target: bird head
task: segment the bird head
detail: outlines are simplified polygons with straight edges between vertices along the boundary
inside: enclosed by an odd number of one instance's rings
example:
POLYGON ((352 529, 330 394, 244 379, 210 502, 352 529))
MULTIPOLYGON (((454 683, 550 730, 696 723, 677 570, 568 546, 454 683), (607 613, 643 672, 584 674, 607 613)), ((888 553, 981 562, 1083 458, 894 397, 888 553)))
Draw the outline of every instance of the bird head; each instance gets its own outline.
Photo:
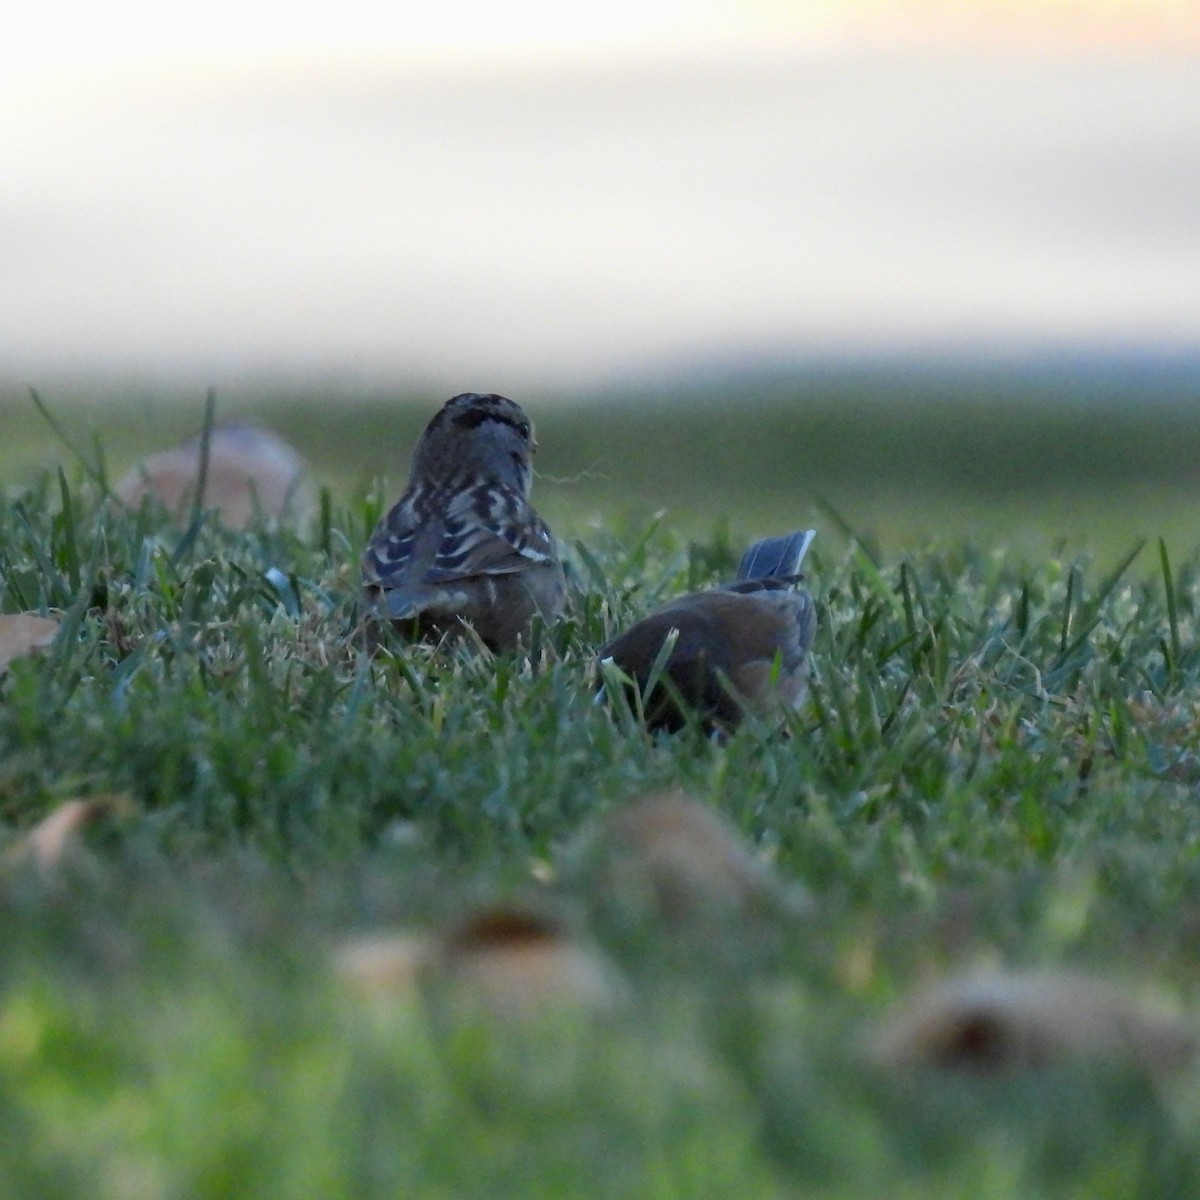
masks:
POLYGON ((518 404, 498 394, 463 393, 448 400, 428 424, 414 450, 411 477, 439 487, 460 482, 502 483, 528 498, 532 484, 532 457, 536 444, 531 421, 518 404))

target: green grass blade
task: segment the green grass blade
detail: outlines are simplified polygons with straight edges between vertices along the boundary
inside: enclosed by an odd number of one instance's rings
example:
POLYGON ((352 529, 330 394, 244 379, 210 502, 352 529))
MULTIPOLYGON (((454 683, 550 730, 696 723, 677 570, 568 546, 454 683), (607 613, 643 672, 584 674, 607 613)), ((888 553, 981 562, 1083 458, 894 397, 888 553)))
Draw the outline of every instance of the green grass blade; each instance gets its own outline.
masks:
POLYGON ((1160 561, 1166 601, 1170 639, 1167 657, 1169 672, 1173 680, 1177 678, 1182 654, 1179 626, 1177 593, 1169 559, 1168 551, 1165 539, 1159 536, 1158 542, 1160 561))
POLYGON ((98 484, 103 494, 107 494, 109 490, 103 466, 97 467, 75 444, 62 425, 54 415, 36 388, 30 386, 28 392, 34 406, 58 439, 78 462, 86 474, 98 484))

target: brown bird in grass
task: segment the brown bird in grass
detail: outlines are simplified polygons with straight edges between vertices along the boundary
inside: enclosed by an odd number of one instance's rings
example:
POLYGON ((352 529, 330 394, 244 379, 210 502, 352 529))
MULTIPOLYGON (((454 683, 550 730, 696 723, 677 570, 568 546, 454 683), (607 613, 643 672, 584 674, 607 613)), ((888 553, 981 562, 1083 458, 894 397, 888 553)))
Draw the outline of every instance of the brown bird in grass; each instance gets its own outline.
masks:
POLYGON ((734 728, 748 713, 766 715, 774 705, 796 706, 804 697, 807 680, 807 655, 815 630, 815 611, 810 593, 798 585, 800 564, 815 534, 812 530, 760 540, 746 551, 733 584, 684 595, 666 604, 611 640, 600 652, 600 663, 610 661, 635 684, 643 698, 647 726, 673 731, 683 728, 692 713, 707 729, 734 728))
POLYGON ((440 638, 469 626, 493 650, 512 649, 537 614, 549 622, 563 610, 567 587, 552 534, 529 503, 535 441, 531 422, 519 405, 500 395, 467 393, 452 397, 430 421, 414 449, 408 487, 371 536, 363 561, 364 595, 369 616, 418 637, 440 638))

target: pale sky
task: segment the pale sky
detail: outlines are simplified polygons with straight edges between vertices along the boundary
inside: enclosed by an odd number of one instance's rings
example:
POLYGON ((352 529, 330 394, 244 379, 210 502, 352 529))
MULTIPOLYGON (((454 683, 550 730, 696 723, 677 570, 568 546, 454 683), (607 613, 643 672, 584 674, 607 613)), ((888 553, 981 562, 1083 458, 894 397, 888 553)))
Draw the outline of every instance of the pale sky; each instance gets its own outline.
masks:
POLYGON ((0 44, 0 376, 41 379, 63 370, 166 374, 200 386, 251 372, 340 372, 369 379, 411 378, 450 388, 577 384, 724 359, 992 347, 1016 350, 1085 344, 1195 350, 1200 341, 1200 3, 1140 0, 925 3, 680 3, 618 0, 590 9, 558 3, 321 6, 219 0, 187 11, 140 2, 21 7, 0 44))
POLYGON ((6 15, 0 81, 78 68, 101 72, 181 62, 255 61, 267 56, 301 58, 339 53, 442 54, 452 57, 515 51, 525 54, 570 50, 587 52, 639 42, 647 46, 796 42, 901 36, 927 41, 967 38, 1046 45, 1145 44, 1168 47, 1200 43, 1200 5, 1194 0, 609 0, 592 6, 555 0, 444 0, 437 4, 407 0, 343 0, 334 7, 305 0, 211 0, 202 7, 165 6, 152 0, 113 0, 102 6, 82 0, 66 0, 54 6, 21 5, 6 15))

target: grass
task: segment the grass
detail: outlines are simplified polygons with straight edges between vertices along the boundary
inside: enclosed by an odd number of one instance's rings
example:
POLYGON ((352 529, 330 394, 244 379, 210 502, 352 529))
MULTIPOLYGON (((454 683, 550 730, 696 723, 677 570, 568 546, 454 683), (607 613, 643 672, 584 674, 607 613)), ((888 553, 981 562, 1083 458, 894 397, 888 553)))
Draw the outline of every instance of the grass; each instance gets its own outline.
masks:
MULTIPOLYGON (((783 527, 829 523, 828 504, 889 554, 916 545, 971 536, 1034 556, 1061 552, 1064 540, 1114 561, 1135 538, 1164 536, 1176 555, 1188 554, 1198 541, 1193 522, 1200 457, 1200 389, 1194 373, 1154 375, 1018 374, 948 369, 942 372, 869 372, 732 380, 665 391, 518 397, 536 418, 539 440, 537 500, 555 528, 580 529, 621 519, 640 525, 662 511, 669 525, 699 540, 730 520, 739 539, 783 527)), ((266 386, 229 389, 218 396, 220 412, 257 414, 299 446, 338 502, 347 503, 381 485, 384 496, 397 494, 406 475, 408 452, 437 398, 331 385, 288 390, 266 386)), ((91 461, 100 438, 114 480, 142 454, 173 444, 202 427, 204 394, 167 399, 121 391, 113 397, 47 390, 46 402, 71 439, 91 461)), ((63 446, 22 389, 0 387, 5 423, 0 472, 28 480, 63 460, 63 446)))
MULTIPOLYGON (((347 489, 313 531, 222 532, 208 518, 181 532, 155 513, 123 514, 75 469, 28 476, 0 510, 0 611, 61 610, 64 631, 49 652, 15 662, 0 684, 0 814, 7 843, 68 796, 127 792, 137 814, 96 829, 89 852, 49 875, 9 862, 0 879, 0 1193, 6 1197, 676 1197, 1179 1197, 1200 1192, 1200 1079, 1192 1072, 1161 1087, 1130 1072, 1083 1065, 997 1078, 883 1074, 862 1059, 863 1036, 917 982, 967 963, 1068 964, 1111 977, 1195 1016, 1200 912, 1199 557, 1168 540, 1029 553, 984 536, 894 545, 846 538, 826 515, 808 569, 820 616, 810 700, 786 732, 751 723, 722 746, 691 732, 656 740, 592 703, 591 653, 605 637, 664 596, 730 576, 752 515, 694 531, 629 515, 589 524, 587 504, 560 515, 575 591, 574 619, 543 634, 529 657, 482 659, 462 649, 398 648, 369 660, 353 641, 357 556, 384 498, 347 489), (332 951, 353 932, 434 925, 479 900, 510 895, 561 906, 589 932, 626 982, 625 1003, 597 1018, 567 1011, 516 1024, 454 1012, 413 992, 363 999, 335 977, 332 951), (692 940, 618 922, 574 869, 573 847, 597 819, 633 794, 676 784, 721 810, 810 904, 692 940)), ((550 456, 554 415, 539 430, 550 456)))

